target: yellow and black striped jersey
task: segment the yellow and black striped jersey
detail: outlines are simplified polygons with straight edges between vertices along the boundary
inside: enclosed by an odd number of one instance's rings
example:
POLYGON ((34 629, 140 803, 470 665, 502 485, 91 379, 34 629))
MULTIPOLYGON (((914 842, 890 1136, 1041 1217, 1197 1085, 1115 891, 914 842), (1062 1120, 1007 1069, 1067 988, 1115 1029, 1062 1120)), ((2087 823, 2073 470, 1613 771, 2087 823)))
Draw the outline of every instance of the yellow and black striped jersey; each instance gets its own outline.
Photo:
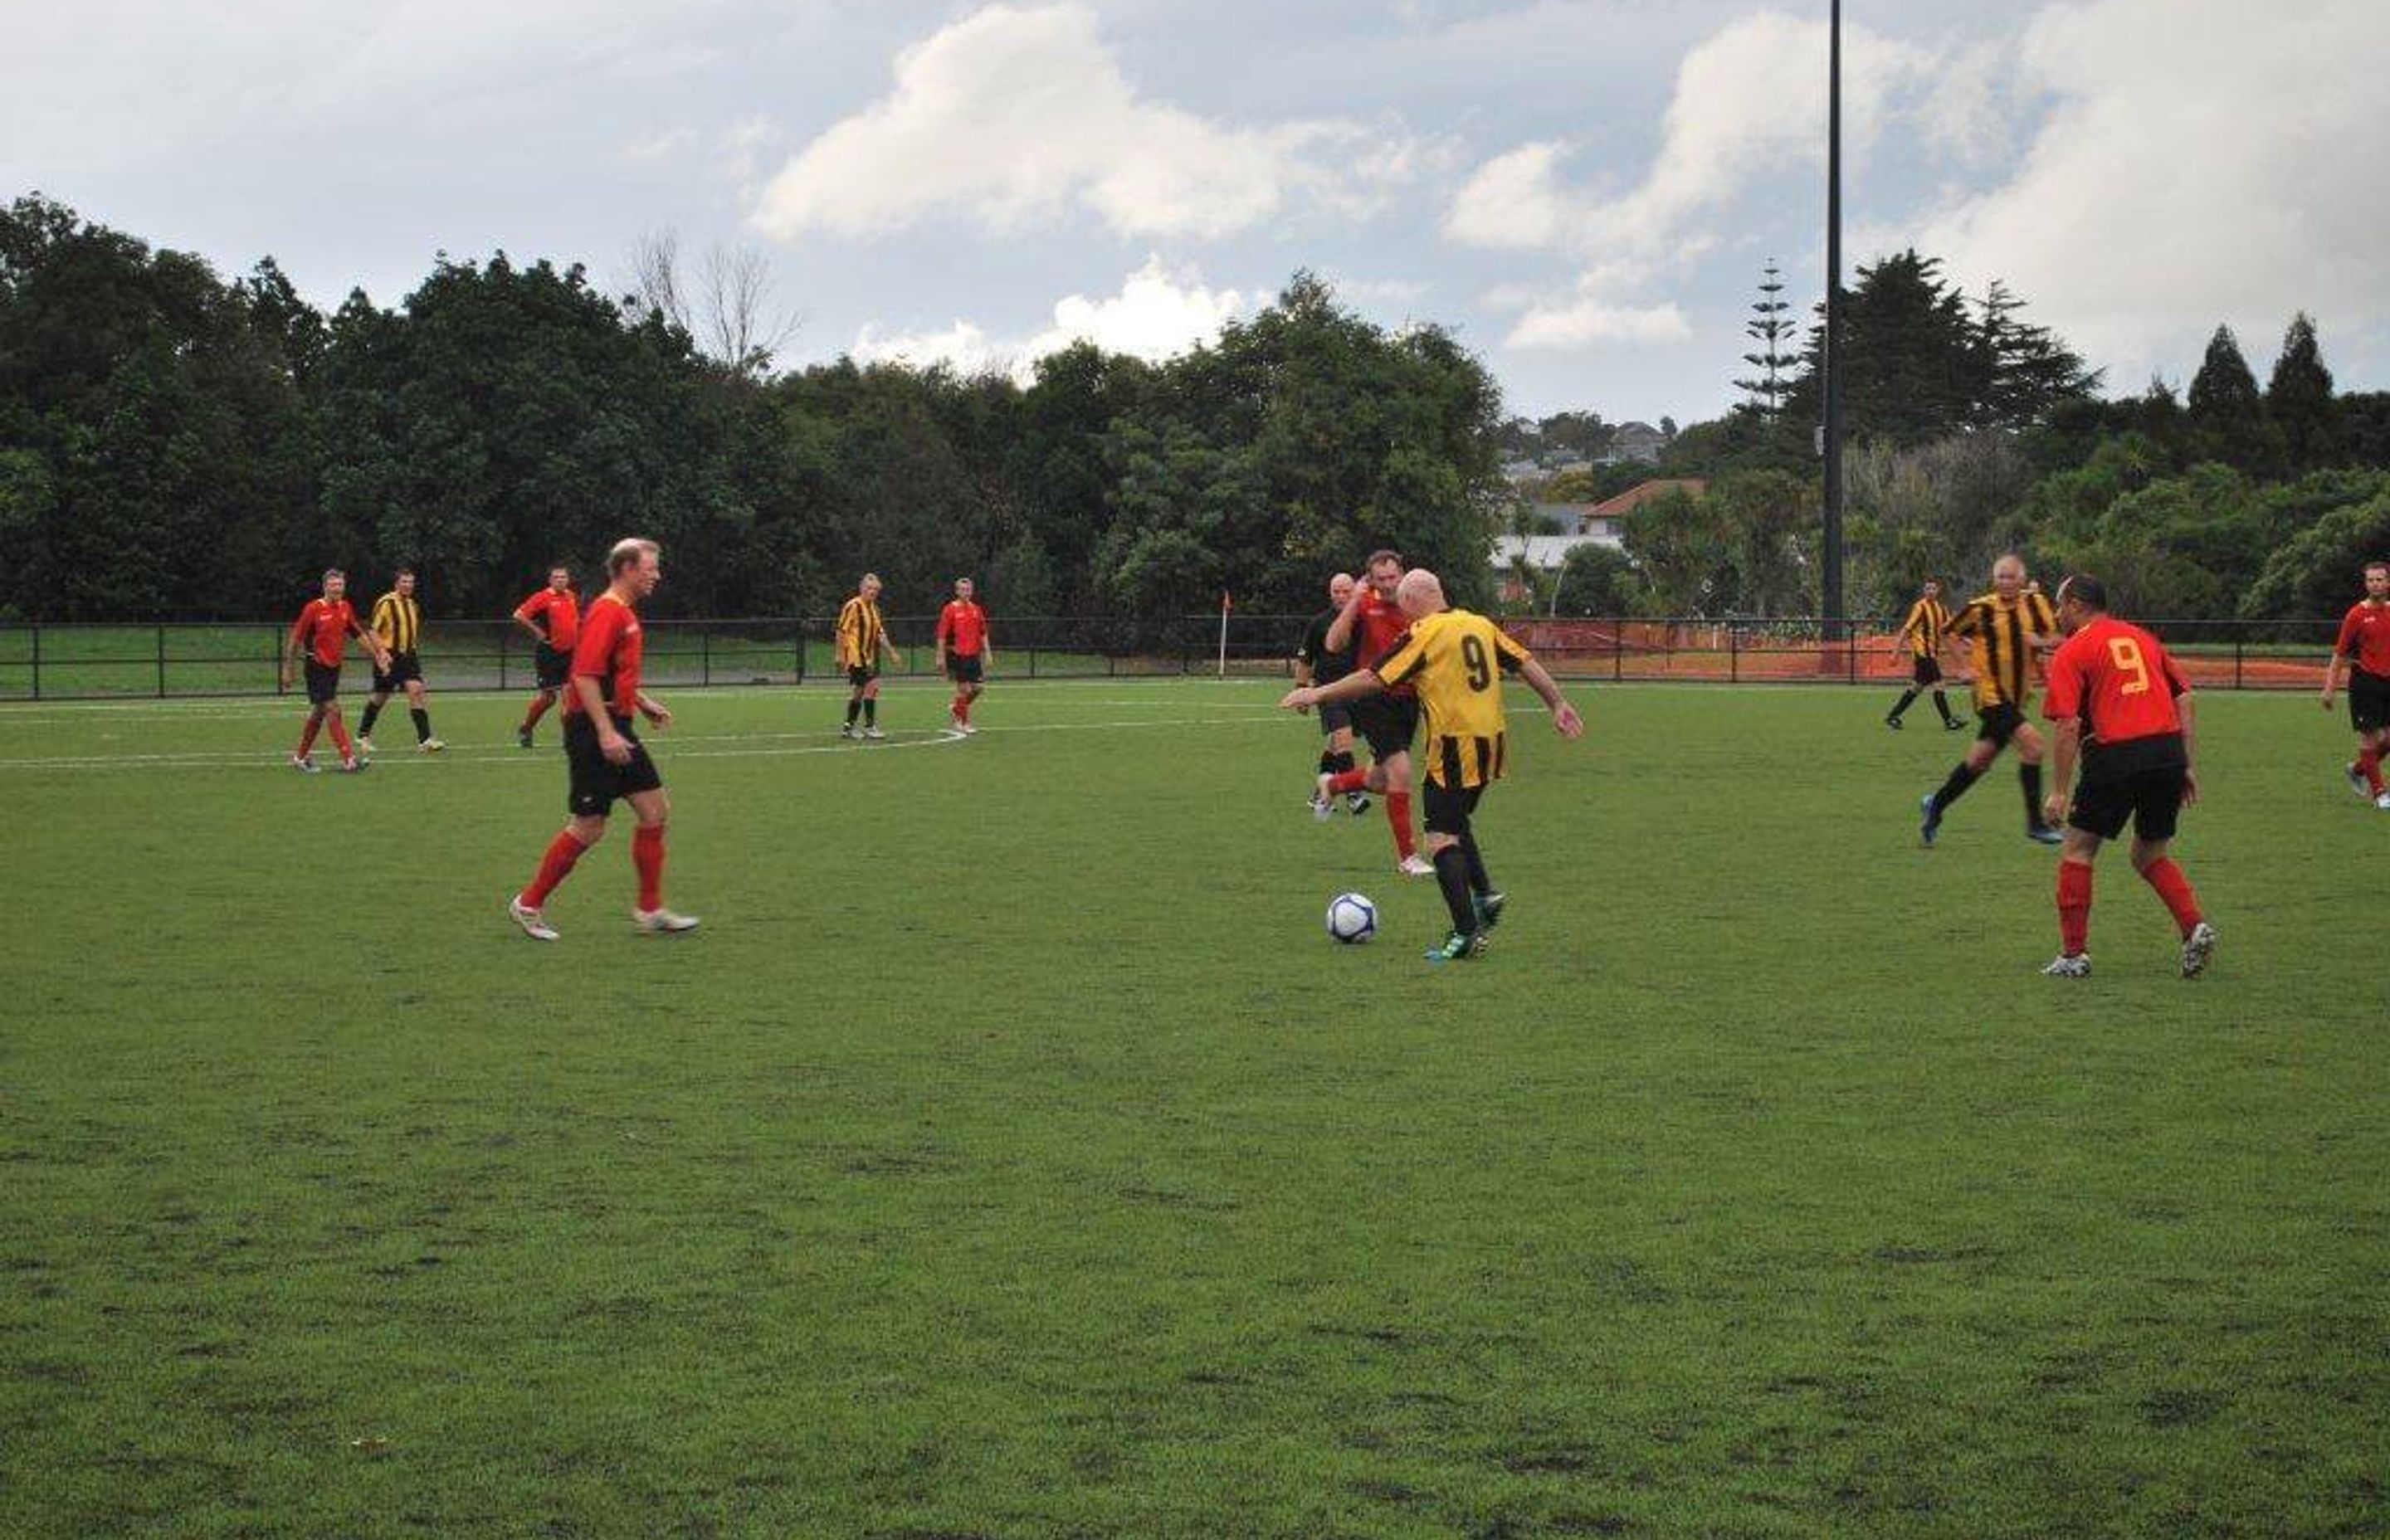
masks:
POLYGON ((1952 619, 1950 610, 1937 598, 1931 599, 1921 597, 1910 607, 1900 630, 1907 638, 1912 656, 1922 659, 1936 657, 1952 619))
POLYGON ((873 665, 879 658, 884 633, 881 616, 875 602, 858 594, 846 600, 838 617, 836 630, 837 661, 841 668, 867 667, 873 665))
POLYGON ((2023 709, 2029 699, 2034 674, 2032 636, 2054 635, 2058 627, 2048 597, 2038 593, 2021 593, 2014 600, 2003 599, 1995 592, 1974 597, 1948 622, 1947 635, 1970 641, 1974 676, 1973 701, 1980 709, 2005 704, 2023 709))
POLYGON ((1501 674, 1513 673, 1531 660, 1531 654, 1487 618, 1456 608, 1420 618, 1370 669, 1387 686, 1413 685, 1423 710, 1428 779, 1451 790, 1483 786, 1503 776, 1507 753, 1501 674))
POLYGON ((420 628, 419 604, 411 597, 403 597, 392 590, 377 600, 371 616, 370 628, 389 650, 396 654, 413 654, 418 649, 420 628))

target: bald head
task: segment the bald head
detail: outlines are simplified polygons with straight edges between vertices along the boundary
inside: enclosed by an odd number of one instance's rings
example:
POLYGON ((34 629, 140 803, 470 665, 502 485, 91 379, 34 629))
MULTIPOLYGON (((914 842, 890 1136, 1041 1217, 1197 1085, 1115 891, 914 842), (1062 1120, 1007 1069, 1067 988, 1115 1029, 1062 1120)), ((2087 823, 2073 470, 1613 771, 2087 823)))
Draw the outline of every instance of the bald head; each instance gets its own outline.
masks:
POLYGON ((1404 615, 1415 620, 1444 610, 1447 604, 1440 580, 1433 571, 1422 568, 1415 568, 1404 574, 1397 586, 1395 599, 1404 615))

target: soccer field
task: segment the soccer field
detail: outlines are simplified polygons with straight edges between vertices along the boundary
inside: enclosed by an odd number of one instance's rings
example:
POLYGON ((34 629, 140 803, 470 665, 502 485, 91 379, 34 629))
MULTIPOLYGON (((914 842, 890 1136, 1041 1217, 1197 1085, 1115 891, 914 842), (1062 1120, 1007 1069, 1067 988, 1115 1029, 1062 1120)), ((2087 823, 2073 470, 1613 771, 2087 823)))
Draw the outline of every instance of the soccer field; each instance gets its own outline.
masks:
POLYGON ((503 913, 563 816, 562 755, 512 746, 519 697, 433 697, 447 755, 417 756, 394 710, 371 774, 303 777, 282 766, 301 712, 289 702, 217 701, 0 708, 0 784, 13 802, 0 1046, 0 1535, 1242 1536, 2378 1534, 2390 1424, 2390 1111, 2380 869, 2390 824, 2338 784, 2347 729, 2306 695, 2201 698, 2203 784, 2178 851, 2223 937, 2209 976, 2182 982, 2167 917, 2115 850, 2101 862, 2088 982, 2050 981, 2052 852, 2029 843, 2007 759, 1918 847, 1915 806, 1964 746, 1921 709, 1887 733, 1888 689, 1571 687, 1589 730, 1574 745, 1514 711, 1514 770, 1479 816, 1488 865, 1513 902, 1481 963, 1426 966, 1446 924, 1433 883, 1396 878, 1382 818, 1310 820, 1314 725, 1273 712, 1275 683, 995 681, 970 741, 944 739, 942 691, 893 688, 884 746, 839 741, 840 690, 665 691, 678 722, 649 738, 675 801, 667 902, 704 918, 687 937, 633 935, 626 816, 548 905, 561 943, 529 943, 503 913), (1344 888, 1378 900, 1378 941, 1334 947, 1319 916, 1344 888))

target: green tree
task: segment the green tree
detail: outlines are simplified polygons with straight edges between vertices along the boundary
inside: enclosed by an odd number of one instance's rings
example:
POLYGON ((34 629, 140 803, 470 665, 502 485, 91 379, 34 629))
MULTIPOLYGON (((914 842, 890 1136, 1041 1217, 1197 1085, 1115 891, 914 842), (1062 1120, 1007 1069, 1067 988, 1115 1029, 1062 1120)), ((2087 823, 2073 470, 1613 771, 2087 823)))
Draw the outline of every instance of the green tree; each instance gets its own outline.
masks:
POLYGON ((2336 449, 2333 416, 2333 379, 2321 359, 2313 321, 2302 311, 2289 324, 2281 352, 2272 368, 2265 398, 2265 414, 2279 435, 2287 468, 2295 474, 2329 462, 2336 449))
POLYGON ((2191 451, 2196 457, 2219 461, 2248 471, 2264 468, 2275 459, 2268 438, 2264 405, 2254 376, 2229 327, 2221 324, 2212 336, 2188 395, 2188 417, 2191 451))
POLYGON ((1735 388, 1747 393, 1749 409, 1771 419, 1781 410, 1796 358, 1793 352, 1795 326, 1788 317, 1790 303, 1781 298, 1786 286, 1773 259, 1767 263, 1757 289, 1759 297, 1752 305, 1753 317, 1743 328, 1757 349, 1741 356, 1754 372, 1750 378, 1734 381, 1735 388))

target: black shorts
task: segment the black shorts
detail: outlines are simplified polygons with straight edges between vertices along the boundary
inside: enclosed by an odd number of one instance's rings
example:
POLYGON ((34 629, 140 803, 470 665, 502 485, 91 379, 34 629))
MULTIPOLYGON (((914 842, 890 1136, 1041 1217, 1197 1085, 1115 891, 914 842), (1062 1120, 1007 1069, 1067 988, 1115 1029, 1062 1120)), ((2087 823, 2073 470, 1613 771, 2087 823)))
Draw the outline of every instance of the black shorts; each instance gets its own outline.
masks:
POLYGON ((2013 703, 2004 702, 1979 709, 1977 712, 1979 726, 1977 737, 1979 740, 1988 740, 1997 747, 2005 747, 2025 722, 2022 710, 2013 703))
POLYGON ((1427 831, 1459 838, 1469 834, 1471 818, 1485 788, 1482 786, 1467 788, 1447 788, 1431 778, 1423 789, 1423 827, 1427 831))
POLYGON ((2351 723, 2355 731, 2363 735, 2390 728, 2390 678, 2353 668, 2349 678, 2348 703, 2351 723))
POLYGON ((1352 725, 1352 703, 1341 700, 1318 704, 1317 709, 1321 733, 1326 737, 1340 731, 1349 729, 1352 725))
POLYGON ((853 688, 863 688, 879 678, 879 670, 873 665, 853 665, 846 670, 848 682, 853 688))
POLYGON ((1921 687, 1937 685, 1942 681, 1943 675, 1937 660, 1931 656, 1920 656, 1913 659, 1912 677, 1914 684, 1921 687))
POLYGON ((572 654, 568 650, 559 650, 543 642, 536 647, 534 657, 535 675, 538 688, 544 690, 562 690, 568 687, 572 654))
POLYGON ((2139 839, 2154 841, 2174 838, 2184 793, 2185 765, 2178 761, 2178 740, 2174 763, 2151 763, 2122 769, 2109 769, 2088 760, 2083 777, 2074 796, 2068 824, 2110 841, 2118 837, 2129 817, 2139 839))
POLYGON ((304 675, 307 699, 314 705, 329 704, 337 699, 342 672, 337 664, 329 666, 309 658, 304 664, 304 675))
POLYGON ((419 655, 410 652, 402 653, 392 652, 387 669, 377 668, 373 674, 371 694, 390 694, 403 687, 408 682, 421 682, 422 676, 419 655))
POLYGON ((1351 724, 1368 744, 1373 760, 1381 763, 1395 753, 1408 752, 1417 731, 1420 708, 1415 697, 1379 695, 1362 697, 1351 704, 1351 724))
POLYGON ((663 784, 643 744, 638 741, 632 721, 614 718, 616 728, 631 740, 632 753, 628 764, 615 764, 604 756, 593 721, 585 713, 574 712, 565 716, 563 743, 569 764, 568 812, 574 816, 607 816, 614 801, 637 792, 660 789, 663 784))
POLYGON ((951 679, 959 684, 979 684, 983 678, 983 661, 981 654, 964 655, 949 651, 946 661, 946 673, 951 679))

